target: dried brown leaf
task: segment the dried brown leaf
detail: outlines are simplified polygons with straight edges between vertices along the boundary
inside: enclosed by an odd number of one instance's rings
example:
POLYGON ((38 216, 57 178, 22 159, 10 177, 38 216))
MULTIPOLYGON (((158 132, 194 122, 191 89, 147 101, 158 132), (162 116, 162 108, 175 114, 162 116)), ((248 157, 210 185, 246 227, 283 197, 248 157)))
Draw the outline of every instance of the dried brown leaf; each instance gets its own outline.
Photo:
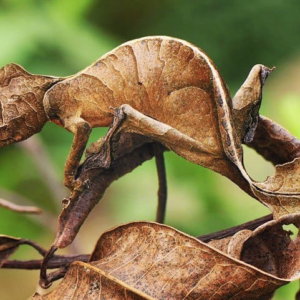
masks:
POLYGON ((167 226, 148 222, 137 222, 120 226, 103 234, 100 238, 90 259, 90 264, 76 263, 72 265, 66 277, 56 291, 52 292, 45 296, 37 299, 95 299, 126 299, 124 294, 113 297, 104 288, 120 290, 121 286, 128 291, 134 291, 144 299, 185 299, 250 299, 270 299, 270 295, 280 286, 290 281, 277 277, 231 257, 211 246, 201 242, 187 235, 167 226), (93 286, 97 286, 97 293, 94 298, 88 297, 93 286), (110 281, 114 283, 110 288, 101 284, 110 281), (116 288, 115 283, 119 283, 116 288))
POLYGON ((48 294, 43 296, 36 294, 33 297, 34 300, 72 300, 76 299, 79 300, 103 300, 107 299, 112 300, 155 300, 155 299, 127 285, 123 282, 101 270, 89 264, 79 262, 75 262, 70 267, 64 279, 56 290, 48 294))
POLYGON ((299 229, 300 213, 296 214, 292 214, 266 223, 254 230, 251 237, 244 243, 241 259, 247 263, 252 265, 268 273, 283 279, 286 280, 292 281, 300 278, 300 238, 298 233, 294 239, 291 236, 291 232, 285 229, 284 225, 294 225, 299 233, 299 229))
POLYGON ((259 183, 257 181, 253 187, 253 191, 256 196, 271 209, 272 212, 275 219, 279 218, 282 216, 296 213, 300 211, 300 158, 297 158, 291 162, 286 163, 282 165, 277 165, 275 169, 275 174, 267 178, 268 179, 264 182, 259 183))
POLYGON ((241 230, 236 233, 232 236, 221 239, 216 239, 209 242, 208 244, 218 249, 232 257, 238 259, 240 259, 242 250, 243 250, 244 242, 247 241, 252 234, 252 230, 241 230))
MULTIPOLYGON (((185 41, 166 37, 150 37, 132 41, 118 47, 78 74, 64 79, 30 74, 19 66, 12 64, 6 66, 0 70, 0 100, 2 107, 0 134, 0 146, 22 140, 39 131, 48 119, 74 133, 73 145, 65 167, 65 183, 72 190, 71 198, 64 200, 64 209, 60 216, 58 233, 52 249, 65 246, 71 243, 85 219, 111 182, 128 172, 144 161, 154 156, 156 150, 160 154, 167 148, 191 162, 211 169, 229 178, 246 192, 270 208, 275 219, 299 211, 298 156, 298 142, 286 131, 258 115, 262 94, 262 88, 268 75, 273 70, 261 65, 254 66, 246 80, 233 99, 218 71, 208 56, 200 49, 185 41), (243 166, 242 142, 248 143, 273 162, 285 162, 285 165, 277 165, 275 174, 262 183, 255 182, 249 176, 243 166), (94 127, 111 125, 110 130, 78 170, 79 162, 86 145, 91 129, 94 127)), ((228 254, 238 258, 242 250, 241 245, 248 239, 249 231, 237 232, 228 242, 228 254)))
MULTIPOLYGON (((110 129, 98 148, 98 154, 84 162, 82 168, 109 168, 115 157, 114 141, 128 133, 133 133, 144 136, 161 144, 190 161, 211 169, 228 177, 248 193, 255 197, 251 188, 252 181, 244 169, 242 161, 242 140, 251 141, 258 121, 258 111, 261 100, 262 87, 268 75, 272 70, 260 64, 254 67, 243 85, 234 98, 233 105, 227 88, 216 68, 207 55, 200 49, 184 41, 165 37, 156 37, 135 40, 120 46, 103 57, 82 72, 55 85, 46 93, 44 102, 46 111, 50 119, 61 120, 62 125, 75 134, 73 146, 66 165, 66 183, 69 187, 91 128, 112 124, 110 129), (110 106, 116 107, 114 118, 110 106), (77 118, 79 109, 81 118, 77 118), (62 108, 68 106, 68 110, 62 108)), ((64 247, 72 241, 83 221, 99 199, 107 186, 101 188, 99 192, 94 193, 94 187, 90 187, 92 193, 86 192, 85 185, 87 181, 95 187, 93 175, 86 176, 80 169, 71 197, 67 203, 68 207, 62 213, 60 219, 60 229, 54 245, 58 247, 64 247), (67 228, 71 236, 61 238, 63 228, 67 228), (90 194, 94 198, 98 193, 98 200, 90 200, 90 194), (71 211, 77 212, 71 218, 71 211)), ((130 153, 137 147, 128 146, 124 151, 130 153)), ((119 143, 118 148, 124 148, 124 144, 119 143)))
POLYGON ((281 279, 290 281, 298 279, 300 276, 300 239, 299 234, 300 214, 298 213, 284 216, 276 220, 271 220, 259 226, 253 230, 242 230, 228 237, 219 239, 215 239, 209 242, 210 245, 235 258, 245 262, 281 279), (284 228, 284 225, 294 225, 298 233, 294 240, 291 236, 292 233, 284 228))
POLYGON ((246 144, 253 148, 267 160, 271 162, 275 165, 279 164, 283 164, 291 161, 300 156, 300 140, 294 136, 287 130, 275 122, 263 116, 260 116, 258 123, 252 142, 246 144))
POLYGON ((22 244, 22 239, 8 236, 2 235, 0 235, 0 268, 4 262, 17 250, 20 244, 22 244))
MULTIPOLYGON (((163 145, 189 161, 211 169, 231 179, 250 195, 255 196, 251 188, 252 181, 244 169, 242 161, 242 141, 251 142, 258 120, 258 113, 262 96, 262 88, 268 75, 273 70, 261 65, 254 66, 245 82, 232 100, 226 85, 210 58, 199 48, 185 41, 173 38, 156 36, 143 38, 128 42, 116 48, 79 73, 64 79, 30 74, 20 67, 13 64, 5 66, 0 72, 0 79, 3 89, 0 93, 2 106, 7 105, 14 108, 13 112, 3 109, 4 117, 13 117, 13 129, 3 128, 3 134, 7 136, 8 143, 23 139, 39 131, 47 119, 62 126, 74 134, 73 144, 65 166, 65 184, 70 188, 74 195, 84 189, 87 182, 83 176, 74 181, 81 157, 86 145, 91 129, 95 127, 112 125, 103 143, 102 156, 97 156, 100 161, 100 168, 109 168, 114 151, 112 147, 113 140, 122 132, 137 133, 163 145), (26 113, 26 122, 18 115, 22 112, 26 113), (15 123, 18 118, 22 119, 19 124, 20 128, 19 132, 15 123), (32 115, 30 105, 37 107, 32 115), (11 99, 19 101, 11 106, 11 99), (114 114, 111 107, 117 108, 114 114), (27 127, 33 129, 27 132, 27 127), (36 90, 32 91, 33 85, 36 90)), ((91 203, 88 212, 93 208, 91 203)), ((10 119, 4 122, 6 126, 10 119)))
POLYGON ((44 110, 43 103, 43 98, 45 93, 52 85, 60 80, 59 78, 31 74, 24 70, 21 66, 14 64, 9 64, 0 69, 0 102, 1 106, 0 123, 0 147, 26 139, 36 133, 40 131, 47 121, 47 116, 44 110))
POLYGON ((261 65, 256 65, 234 99, 234 107, 227 87, 214 64, 202 50, 185 41, 173 38, 156 36, 143 38, 128 42, 118 47, 102 57, 96 62, 77 74, 59 82, 46 92, 44 100, 45 111, 49 118, 75 134, 72 148, 65 167, 65 184, 71 188, 77 188, 74 179, 79 162, 92 127, 112 125, 114 117, 111 107, 119 108, 119 114, 125 115, 118 120, 124 125, 117 124, 112 131, 125 130, 146 136, 160 143, 190 161, 211 169, 228 177, 249 193, 252 194, 249 184, 249 178, 242 166, 242 140, 251 141, 257 124, 262 87, 271 69, 261 65))

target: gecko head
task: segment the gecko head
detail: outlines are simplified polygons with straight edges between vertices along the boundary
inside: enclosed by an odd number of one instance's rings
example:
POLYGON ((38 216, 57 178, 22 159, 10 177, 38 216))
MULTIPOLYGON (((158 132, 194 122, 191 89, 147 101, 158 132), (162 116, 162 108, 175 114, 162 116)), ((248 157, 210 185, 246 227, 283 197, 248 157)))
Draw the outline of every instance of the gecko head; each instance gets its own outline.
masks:
POLYGON ((72 243, 84 222, 97 203, 98 203, 101 197, 91 189, 86 187, 82 189, 74 189, 71 193, 69 197, 63 199, 62 204, 63 208, 60 215, 58 219, 58 229, 56 237, 53 246, 59 248, 64 248, 72 243))
POLYGON ((43 98, 46 91, 53 85, 61 79, 58 78, 40 75, 33 75, 20 66, 14 63, 6 65, 0 69, 0 147, 6 145, 14 143, 28 138, 41 130, 44 125, 48 120, 43 107, 43 98))

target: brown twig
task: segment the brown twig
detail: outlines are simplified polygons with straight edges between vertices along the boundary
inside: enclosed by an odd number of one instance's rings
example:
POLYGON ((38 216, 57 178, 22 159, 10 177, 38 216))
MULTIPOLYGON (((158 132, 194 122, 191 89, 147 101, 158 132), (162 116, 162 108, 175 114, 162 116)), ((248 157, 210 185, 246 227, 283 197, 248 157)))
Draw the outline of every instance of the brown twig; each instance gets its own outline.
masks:
POLYGON ((226 237, 231 236, 240 231, 246 229, 253 230, 265 223, 272 220, 273 216, 271 214, 260 218, 244 223, 240 225, 216 232, 204 235, 197 237, 200 241, 207 243, 212 240, 225 238, 226 237))
POLYGON ((4 208, 8 209, 12 211, 23 213, 35 214, 39 214, 42 213, 42 210, 37 207, 33 206, 28 206, 18 205, 4 199, 0 198, 0 206, 4 208))
POLYGON ((21 239, 23 240, 20 240, 20 244, 26 245, 30 245, 31 246, 36 250, 37 250, 37 252, 43 256, 45 256, 47 252, 47 250, 34 242, 30 240, 25 239, 21 239))
MULTIPOLYGON (((57 256, 59 255, 54 256, 48 263, 47 267, 50 269, 54 269, 63 267, 71 264, 72 262, 77 261, 87 262, 89 258, 89 254, 80 254, 82 255, 57 256)), ((16 260, 9 260, 3 263, 2 267, 0 268, 13 269, 17 269, 36 270, 40 270, 42 265, 43 260, 39 260, 30 260, 26 261, 16 260)))
POLYGON ((48 288, 51 286, 51 282, 52 282, 49 276, 48 274, 47 276, 47 270, 49 262, 54 258, 54 254, 58 248, 54 246, 51 246, 51 247, 47 252, 44 257, 44 258, 40 267, 40 279, 39 283, 42 288, 48 288))
POLYGON ((167 197, 167 185, 166 174, 164 158, 163 152, 159 153, 155 156, 155 158, 158 177, 158 182, 159 186, 158 193, 158 204, 156 218, 156 222, 160 223, 164 223, 165 215, 166 211, 167 197))

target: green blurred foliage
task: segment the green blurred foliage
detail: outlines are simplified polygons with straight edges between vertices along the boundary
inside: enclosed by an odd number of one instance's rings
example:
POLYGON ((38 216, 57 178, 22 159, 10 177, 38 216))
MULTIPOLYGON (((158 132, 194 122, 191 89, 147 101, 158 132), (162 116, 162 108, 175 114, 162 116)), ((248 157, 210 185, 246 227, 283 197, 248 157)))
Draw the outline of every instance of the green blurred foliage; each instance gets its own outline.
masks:
POLYGON ((237 0, 229 1, 204 0, 200 1, 194 0, 187 1, 179 0, 129 1, 115 0, 113 1, 96 1, 89 15, 94 24, 108 29, 124 41, 130 39, 147 35, 169 35, 185 39, 204 49, 214 61, 227 81, 231 83, 234 81, 239 82, 245 77, 251 66, 257 63, 262 63, 266 65, 278 65, 284 62, 288 56, 298 53, 300 44, 298 37, 300 22, 298 16, 300 12, 300 4, 295 0, 286 1, 282 0, 266 1, 255 0, 246 2, 237 0))
MULTIPOLYGON (((251 1, 169 0, 137 1, 114 0, 110 1, 96 0, 1 0, 0 5, 0 37, 1 41, 0 66, 13 62, 19 63, 32 73, 66 76, 79 71, 121 42, 147 35, 169 35, 188 40, 205 50, 214 61, 231 89, 235 91, 245 78, 252 65, 259 63, 277 67, 276 71, 266 83, 262 113, 274 119, 299 136, 298 118, 300 110, 299 95, 283 88, 279 96, 275 93, 277 82, 295 81, 299 79, 280 75, 281 69, 299 55, 300 3, 295 0, 251 1)), ((191 164, 171 153, 166 153, 166 159, 169 190, 167 223, 193 235, 204 234, 239 224, 268 213, 267 209, 246 195, 230 181, 210 171, 191 164)), ((114 225, 135 220, 155 220, 157 182, 155 165, 152 160, 113 184, 83 227, 75 244, 77 252, 90 252, 100 233, 114 225)), ((56 218, 60 209, 57 199, 37 166, 34 155, 17 144, 0 149, 0 187, 30 200, 56 218)), ((55 227, 41 226, 37 219, 0 209, 0 233, 32 239, 48 248, 53 240, 55 227)), ((53 124, 48 124, 38 136, 49 156, 58 181, 62 184, 63 168, 72 140, 72 135, 53 124)), ((26 271, 20 271, 15 278, 11 271, 0 270, 0 299, 17 299, 29 297, 35 290, 38 279, 37 271, 31 278, 26 271), (5 288, 13 285, 12 281, 17 278, 19 289, 5 288)), ((247 170, 256 180, 263 180, 273 172, 273 167, 253 152, 246 149, 245 160, 247 170)), ((296 284, 291 284, 277 291, 275 299, 291 299, 297 288, 296 284)), ((105 134, 106 129, 94 130, 91 142, 105 134)), ((27 250, 21 250, 20 256, 28 255, 27 250)))

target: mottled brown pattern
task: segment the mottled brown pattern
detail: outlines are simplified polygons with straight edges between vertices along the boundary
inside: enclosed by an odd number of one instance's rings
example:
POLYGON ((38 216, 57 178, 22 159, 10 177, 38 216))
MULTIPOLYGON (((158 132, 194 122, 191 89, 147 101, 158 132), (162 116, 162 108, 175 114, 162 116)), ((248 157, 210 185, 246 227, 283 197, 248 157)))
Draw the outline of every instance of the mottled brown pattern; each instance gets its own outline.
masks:
MULTIPOLYGON (((234 99, 236 103, 243 103, 232 108, 231 98, 226 86, 210 58, 200 49, 185 41, 173 38, 156 36, 143 38, 128 42, 116 48, 79 73, 63 79, 29 74, 19 66, 9 65, 2 69, 0 78, 3 86, 11 88, 15 92, 21 89, 22 93, 10 95, 0 94, 1 105, 3 113, 6 99, 10 102, 1 118, 14 118, 13 127, 3 127, 2 134, 6 144, 26 138, 40 130, 47 118, 75 134, 70 153, 65 166, 65 185, 72 190, 80 190, 83 182, 75 181, 78 166, 92 128, 111 125, 116 115, 112 108, 125 109, 120 113, 130 120, 123 126, 123 130, 148 136, 192 162, 211 169, 228 177, 249 193, 253 195, 249 186, 250 179, 243 167, 241 141, 247 133, 255 128, 255 124, 249 128, 248 118, 253 117, 257 119, 257 109, 253 115, 251 104, 258 106, 261 99, 262 79, 260 71, 268 69, 263 66, 256 66, 251 72, 246 82, 234 99), (245 98, 245 84, 253 89, 247 92, 247 113, 243 109, 245 98), (138 125, 141 119, 138 114, 145 117, 144 128, 138 125), (33 90, 23 95, 28 88, 33 90), (237 120, 234 124, 233 113, 237 120), (35 110, 35 115, 31 113, 31 109, 35 110), (19 110, 26 113, 21 116, 19 110), (243 128, 242 132, 236 129, 243 128), (247 123, 247 128, 242 126, 247 123)), ((115 125, 115 131, 122 129, 115 125)))
POLYGON ((250 286, 253 282, 250 278, 256 277, 251 270, 247 270, 244 266, 236 264, 223 255, 213 250, 209 247, 171 229, 153 224, 140 223, 133 225, 123 226, 102 236, 91 258, 92 264, 131 285, 149 294, 157 299, 206 299, 219 299, 228 297, 229 292, 232 296, 240 292, 236 278, 239 273, 250 286), (142 270, 137 266, 143 265, 142 270))
POLYGON ((70 268, 59 288, 52 292, 44 296, 40 296, 39 294, 35 294, 32 299, 37 300, 90 300, 155 300, 155 299, 127 285, 115 278, 106 274, 105 272, 85 263, 75 262, 70 268))
MULTIPOLYGON (((211 169, 229 178, 249 194, 271 209, 274 221, 267 222, 254 230, 246 229, 238 231, 222 240, 213 240, 207 245, 166 226, 150 223, 139 223, 124 225, 104 234, 99 241, 89 264, 76 263, 70 269, 59 289, 44 297, 36 295, 35 299, 254 299, 268 300, 276 288, 299 276, 299 236, 292 242, 288 232, 282 229, 283 225, 292 223, 299 227, 300 188, 299 140, 275 123, 258 115, 262 94, 262 88, 269 74, 273 70, 261 65, 254 66, 245 82, 232 100, 224 82, 210 58, 199 48, 182 40, 166 37, 149 37, 128 42, 116 48, 79 73, 65 78, 58 78, 31 74, 16 64, 5 65, 0 71, 0 147, 23 140, 40 131, 47 121, 52 121, 73 133, 74 139, 65 167, 65 185, 71 189, 71 197, 64 200, 64 209, 59 218, 59 229, 54 243, 45 257, 41 270, 41 283, 47 287, 46 264, 57 249, 64 247, 72 242, 87 216, 101 197, 110 183, 131 170, 146 160, 163 153, 166 149, 171 150, 191 162, 211 169), (248 144, 276 165, 275 174, 263 182, 255 182, 249 176, 243 166, 242 142, 248 144), (79 163, 92 129, 101 126, 110 126, 107 135, 98 142, 80 167, 79 163)), ((20 245, 28 241, 1 236, 0 247, 2 262, 20 245)))
POLYGON ((300 156, 300 143, 299 139, 294 136, 287 130, 275 122, 265 117, 261 116, 260 115, 258 125, 255 132, 253 142, 246 144, 254 149, 266 159, 273 163, 274 165, 287 163, 300 156))
MULTIPOLYGON (((141 135, 161 144, 193 163, 209 168, 229 178, 252 196, 256 197, 252 181, 244 169, 242 158, 242 140, 246 134, 251 135, 257 123, 247 120, 253 117, 258 119, 258 107, 261 101, 262 86, 265 79, 260 73, 271 71, 262 65, 254 66, 246 81, 234 98, 234 108, 226 86, 213 63, 202 50, 187 42, 169 37, 150 37, 131 41, 120 46, 105 55, 93 64, 77 74, 66 79, 50 88, 45 95, 44 104, 46 112, 51 119, 60 120, 62 126, 74 133, 74 141, 65 168, 65 184, 72 189, 68 208, 63 210, 60 217, 59 231, 54 246, 63 247, 70 243, 95 203, 95 189, 89 193, 85 187, 85 181, 90 183, 100 177, 90 173, 86 165, 77 173, 78 164, 92 128, 96 126, 104 126, 111 125, 109 132, 101 142, 101 147, 95 157, 102 162, 100 168, 109 168, 114 159, 115 152, 112 148, 113 141, 126 132, 141 135), (254 113, 251 109, 251 102, 255 106, 254 113), (76 173, 78 178, 74 181, 76 173)), ((102 185, 98 190, 98 200, 105 191, 102 185)), ((119 146, 128 152, 135 151, 124 144, 119 146)), ((102 174, 101 180, 106 183, 106 175, 102 174)))
MULTIPOLYGON (((97 295, 98 299, 128 299, 122 294, 111 296, 111 291, 119 292, 122 287, 130 292, 134 291, 144 299, 169 300, 188 300, 205 299, 222 300, 226 299, 235 300, 245 300, 268 299, 278 287, 287 283, 292 279, 293 273, 289 273, 290 277, 286 277, 287 271, 279 272, 275 274, 258 270, 261 266, 257 260, 253 263, 259 267, 257 268, 242 261, 244 259, 250 263, 257 252, 251 246, 262 234, 266 239, 265 245, 267 245, 279 264, 287 263, 287 256, 279 260, 280 254, 284 249, 279 246, 276 253, 276 247, 280 241, 285 239, 287 245, 287 235, 279 233, 278 238, 273 241, 275 245, 271 246, 271 240, 276 234, 281 223, 270 224, 256 230, 245 239, 239 239, 240 243, 235 241, 237 246, 243 249, 243 253, 234 258, 214 248, 168 226, 147 222, 136 222, 117 227, 103 234, 100 238, 91 257, 89 264, 79 263, 74 263, 61 284, 55 291, 43 297, 34 299, 54 300, 59 299, 95 299, 86 297, 92 286, 102 293, 97 295), (103 282, 110 282, 107 286, 103 282)), ((262 256, 265 252, 259 248, 259 252, 262 256)), ((292 249, 292 242, 288 248, 292 249)))
MULTIPOLYGON (((46 111, 54 109, 57 115, 63 120, 74 116, 82 118, 89 123, 91 127, 102 126, 108 126, 112 122, 113 114, 111 107, 117 108, 125 104, 154 119, 171 126, 194 139, 201 141, 205 144, 207 140, 211 147, 221 151, 220 139, 216 122, 215 91, 218 88, 213 86, 213 76, 209 66, 202 56, 202 51, 198 48, 186 45, 180 41, 169 38, 146 39, 133 41, 117 48, 80 73, 56 85, 46 93, 45 102, 46 111), (64 107, 67 102, 68 108, 64 107)), ((225 94, 229 97, 226 89, 225 94)))
MULTIPOLYGON (((229 93, 219 73, 211 61, 202 50, 187 42, 169 37, 150 37, 132 41, 124 44, 105 55, 89 67, 75 75, 68 78, 57 84, 47 91, 44 101, 45 110, 50 119, 55 120, 59 119, 64 127, 75 134, 73 146, 66 165, 65 174, 65 181, 66 185, 74 188, 74 177, 91 128, 99 126, 107 126, 111 124, 113 119, 113 108, 120 108, 123 104, 150 118, 173 128, 196 143, 187 145, 192 151, 196 150, 198 159, 194 158, 179 147, 175 147, 167 140, 162 141, 158 138, 154 128, 153 136, 157 140, 180 155, 193 162, 212 169, 239 183, 247 189, 245 180, 246 172, 240 177, 238 169, 242 169, 242 151, 241 144, 233 126, 231 111, 232 107, 229 93)), ((129 127, 128 131, 136 130, 129 127)), ((133 113, 132 118, 137 118, 133 113)))

